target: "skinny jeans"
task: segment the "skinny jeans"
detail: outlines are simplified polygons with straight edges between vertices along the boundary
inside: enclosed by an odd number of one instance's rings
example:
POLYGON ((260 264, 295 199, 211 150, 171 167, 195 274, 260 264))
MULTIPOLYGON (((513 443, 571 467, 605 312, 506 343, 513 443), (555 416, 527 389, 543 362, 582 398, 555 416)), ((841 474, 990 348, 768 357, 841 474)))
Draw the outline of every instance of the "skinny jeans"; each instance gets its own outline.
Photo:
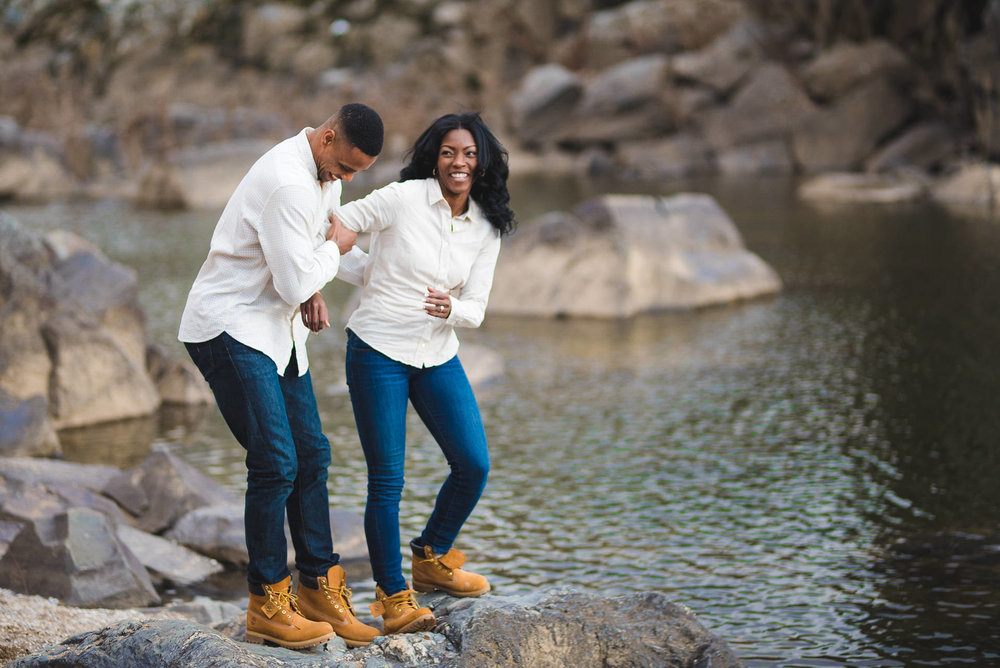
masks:
POLYGON ((393 360, 368 345, 348 329, 346 373, 353 409, 368 472, 365 530, 375 582, 388 597, 408 588, 401 568, 399 509, 404 482, 407 401, 409 401, 442 450, 450 469, 437 495, 434 507, 419 539, 439 554, 447 553, 485 488, 490 466, 486 437, 479 409, 469 381, 457 356, 440 365, 418 368, 393 360))
POLYGON ((234 436, 246 452, 247 480, 244 522, 249 559, 248 580, 251 585, 276 584, 290 575, 284 526, 286 513, 295 555, 295 566, 301 573, 314 577, 326 576, 329 568, 339 562, 339 556, 333 552, 327 484, 328 470, 331 460, 329 443, 322 431, 310 374, 299 376, 294 349, 286 368, 279 374, 275 364, 268 356, 239 342, 225 332, 209 341, 185 344, 190 356, 211 387, 222 415, 234 436))

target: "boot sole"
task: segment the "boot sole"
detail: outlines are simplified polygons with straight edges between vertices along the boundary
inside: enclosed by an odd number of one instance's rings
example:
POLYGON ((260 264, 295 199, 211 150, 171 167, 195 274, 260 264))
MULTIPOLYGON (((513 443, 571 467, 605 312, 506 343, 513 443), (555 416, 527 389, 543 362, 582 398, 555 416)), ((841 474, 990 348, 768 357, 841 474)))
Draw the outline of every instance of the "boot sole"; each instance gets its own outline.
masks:
POLYGON ((455 591, 442 587, 427 583, 420 583, 413 581, 412 585, 415 590, 422 593, 427 593, 435 591, 441 591, 449 595, 456 597, 477 597, 482 595, 491 591, 491 587, 488 583, 485 588, 479 590, 467 591, 455 591))
POLYGON ((326 643, 333 638, 336 634, 332 632, 326 635, 302 641, 286 641, 275 637, 248 631, 246 634, 246 642, 252 644, 264 644, 267 642, 289 649, 302 649, 311 647, 326 643))
POLYGON ((428 614, 417 618, 399 629, 392 632, 391 634, 408 633, 427 631, 432 630, 436 625, 436 620, 433 614, 428 614))

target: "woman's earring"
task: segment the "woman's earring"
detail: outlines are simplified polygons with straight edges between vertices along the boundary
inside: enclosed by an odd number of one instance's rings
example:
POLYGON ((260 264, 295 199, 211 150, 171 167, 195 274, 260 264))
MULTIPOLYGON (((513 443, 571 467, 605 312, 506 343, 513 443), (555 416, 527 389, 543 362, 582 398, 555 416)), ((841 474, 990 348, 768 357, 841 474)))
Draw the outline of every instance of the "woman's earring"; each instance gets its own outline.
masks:
POLYGON ((438 175, 438 171, 436 166, 435 166, 432 171, 432 175, 436 177, 438 175))

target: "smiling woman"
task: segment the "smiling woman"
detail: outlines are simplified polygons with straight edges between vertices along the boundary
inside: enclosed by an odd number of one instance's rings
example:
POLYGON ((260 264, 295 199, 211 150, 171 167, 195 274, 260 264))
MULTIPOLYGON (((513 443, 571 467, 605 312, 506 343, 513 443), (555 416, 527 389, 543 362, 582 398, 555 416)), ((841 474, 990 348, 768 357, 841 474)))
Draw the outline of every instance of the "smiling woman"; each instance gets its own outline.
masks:
POLYGON ((513 213, 508 206, 506 153, 476 113, 440 117, 418 138, 399 180, 341 208, 336 223, 353 232, 371 232, 370 256, 363 273, 360 305, 349 320, 346 377, 368 473, 365 530, 377 589, 372 613, 382 617, 385 634, 429 630, 436 623, 432 611, 418 605, 401 569, 399 515, 404 475, 407 407, 411 402, 447 458, 450 468, 423 531, 409 543, 413 551, 412 584, 419 591, 441 590, 456 597, 478 596, 492 589, 486 577, 461 569, 466 557, 452 546, 483 492, 490 466, 485 432, 475 396, 459 359, 455 327, 478 327, 483 320, 502 234, 514 228, 513 213))

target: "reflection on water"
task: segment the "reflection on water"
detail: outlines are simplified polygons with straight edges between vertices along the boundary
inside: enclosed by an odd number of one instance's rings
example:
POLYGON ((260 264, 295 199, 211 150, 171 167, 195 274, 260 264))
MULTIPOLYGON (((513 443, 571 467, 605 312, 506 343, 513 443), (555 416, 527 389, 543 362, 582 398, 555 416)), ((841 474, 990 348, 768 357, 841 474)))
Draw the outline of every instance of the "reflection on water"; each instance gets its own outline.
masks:
MULTIPOLYGON (((776 268, 787 286, 779 297, 694 312, 647 315, 620 322, 489 317, 481 330, 463 333, 463 340, 492 347, 505 358, 506 376, 480 396, 494 463, 487 492, 459 542, 502 593, 568 583, 609 593, 656 590, 690 606, 752 666, 1000 664, 1000 516, 995 485, 1000 469, 1000 373, 1000 229, 987 222, 952 217, 930 207, 812 209, 795 202, 788 181, 716 182, 643 187, 666 194, 689 188, 713 193, 736 222, 749 245, 776 268)), ((138 268, 154 339, 182 354, 173 338, 186 291, 204 256, 216 213, 141 214, 116 205, 54 205, 11 212, 25 223, 80 230, 116 258, 138 268)), ((243 455, 214 409, 193 418, 178 416, 63 434, 68 458, 131 465, 155 444, 165 444, 236 491, 244 487, 243 455)), ((322 416, 332 446, 331 494, 340 508, 363 511, 366 475, 347 398, 342 391, 344 336, 337 326, 309 344, 322 416)), ((402 511, 404 540, 419 531, 444 473, 443 457, 420 422, 411 414, 407 480, 402 511)), ((640 191, 640 187, 538 180, 515 183, 514 205, 524 219, 547 210, 570 207, 596 190, 640 191)), ((372 584, 358 582, 354 590, 361 605, 372 599, 372 584)), ((342 305, 350 291, 335 284, 327 300, 342 305)))

